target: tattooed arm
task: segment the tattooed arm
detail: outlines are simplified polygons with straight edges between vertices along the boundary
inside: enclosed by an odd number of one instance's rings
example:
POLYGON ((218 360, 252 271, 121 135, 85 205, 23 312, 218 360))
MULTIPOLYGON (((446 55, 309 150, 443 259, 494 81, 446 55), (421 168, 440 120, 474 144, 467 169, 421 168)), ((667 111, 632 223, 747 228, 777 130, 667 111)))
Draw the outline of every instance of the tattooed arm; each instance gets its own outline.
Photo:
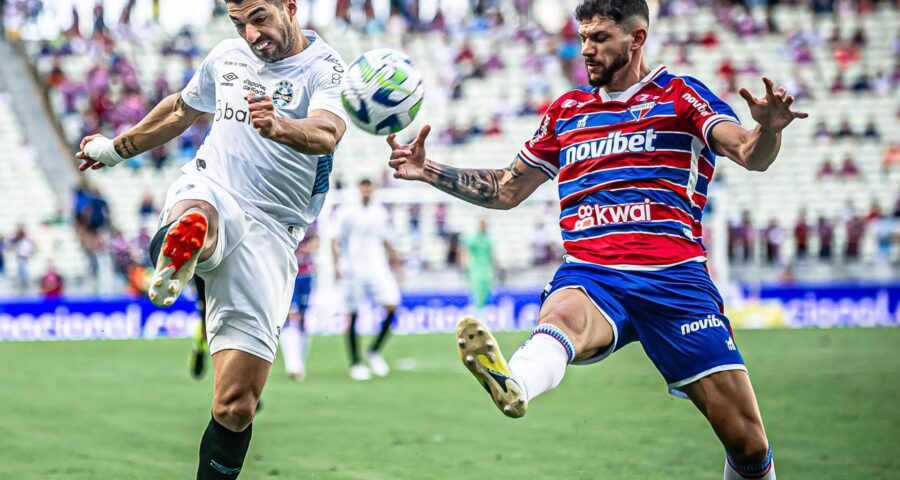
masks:
POLYGON ((548 178, 544 173, 516 159, 505 169, 461 169, 437 163, 427 159, 424 147, 424 142, 431 128, 426 125, 412 144, 404 145, 397 143, 394 135, 388 136, 388 142, 392 149, 391 159, 389 165, 395 169, 394 178, 422 181, 456 197, 473 204, 494 209, 509 209, 516 206, 533 193, 536 188, 548 178))
POLYGON ((98 169, 106 165, 112 166, 125 159, 130 158, 164 144, 180 135, 205 113, 191 107, 184 102, 179 92, 165 98, 155 107, 136 125, 111 141, 97 134, 86 137, 81 141, 80 150, 75 156, 83 162, 79 168, 83 171, 89 168, 98 169))

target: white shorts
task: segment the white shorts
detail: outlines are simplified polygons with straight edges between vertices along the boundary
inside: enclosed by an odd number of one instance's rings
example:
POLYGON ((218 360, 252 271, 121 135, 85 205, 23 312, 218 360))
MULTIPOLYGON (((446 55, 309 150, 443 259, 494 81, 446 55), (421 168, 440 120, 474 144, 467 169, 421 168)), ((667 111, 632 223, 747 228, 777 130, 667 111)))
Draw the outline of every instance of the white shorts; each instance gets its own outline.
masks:
POLYGON ((351 312, 358 311, 363 301, 367 298, 382 306, 398 306, 401 300, 400 289, 394 276, 389 269, 380 269, 378 270, 358 273, 352 272, 348 273, 344 283, 345 289, 346 309, 351 312))
POLYGON ((174 203, 183 200, 200 200, 210 203, 218 213, 218 243, 211 258, 197 264, 195 273, 205 281, 206 297, 206 329, 210 354, 229 348, 246 352, 272 363, 275 359, 280 332, 288 314, 298 268, 294 252, 295 246, 285 241, 286 236, 273 232, 271 227, 247 213, 227 191, 201 175, 188 173, 183 175, 170 186, 160 220, 161 227, 174 203))

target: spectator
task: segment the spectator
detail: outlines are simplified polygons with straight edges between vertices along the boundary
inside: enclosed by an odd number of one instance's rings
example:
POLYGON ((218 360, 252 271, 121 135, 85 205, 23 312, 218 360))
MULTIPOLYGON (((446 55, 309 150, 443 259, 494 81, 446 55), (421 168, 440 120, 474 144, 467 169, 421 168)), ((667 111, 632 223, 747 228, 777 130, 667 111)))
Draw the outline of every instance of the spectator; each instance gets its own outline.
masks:
POLYGON ((822 141, 831 140, 832 136, 831 132, 829 132, 827 125, 824 120, 819 120, 816 124, 814 129, 813 138, 818 141, 822 141))
POLYGON ((484 135, 489 136, 497 136, 502 135, 503 131, 502 128, 502 124, 501 120, 499 116, 493 116, 486 127, 484 131, 484 135))
POLYGON ((714 48, 719 44, 716 32, 712 30, 707 30, 699 39, 699 44, 704 47, 709 48, 714 48))
POLYGON ((115 272, 127 285, 128 279, 128 269, 133 262, 132 250, 131 245, 127 240, 123 233, 119 231, 115 231, 112 236, 109 246, 115 272))
POLYGON ((896 227, 895 220, 889 217, 885 214, 882 214, 873 221, 873 229, 876 243, 877 255, 879 261, 885 262, 889 262, 891 258, 891 248, 895 234, 896 227))
POLYGON ((862 134, 863 138, 876 141, 880 140, 880 133, 877 128, 874 118, 870 117, 866 124, 866 125, 862 134))
POLYGON ((873 199, 871 203, 868 211, 865 218, 865 223, 868 224, 882 216, 882 210, 876 199, 873 199))
POLYGON ((860 170, 851 156, 847 155, 844 159, 841 166, 840 170, 838 172, 838 176, 843 179, 848 180, 854 180, 858 178, 860 174, 860 170))
POLYGON ((819 258, 824 261, 830 262, 833 254, 834 230, 834 227, 832 222, 823 216, 820 216, 818 220, 817 229, 817 235, 819 239, 819 258))
POLYGON ((766 243, 766 262, 770 265, 777 265, 779 261, 781 244, 783 239, 783 230, 782 228, 775 219, 770 219, 769 223, 763 230, 762 235, 766 243))
POLYGON ((844 139, 849 139, 856 138, 856 134, 853 130, 850 124, 849 119, 844 118, 841 122, 839 127, 834 136, 839 140, 844 139))
POLYGON ((859 259, 860 247, 865 230, 865 222, 860 216, 852 216, 846 225, 846 230, 845 261, 854 262, 859 259))
POLYGON ((23 289, 27 288, 30 278, 28 266, 30 260, 35 250, 35 245, 26 231, 24 225, 20 224, 17 228, 11 242, 15 252, 17 263, 17 277, 18 285, 23 289))
POLYGON ((754 229, 749 211, 745 210, 742 214, 741 220, 738 229, 738 237, 741 248, 743 261, 748 262, 753 258, 754 229))
POLYGON ((809 246, 809 233, 810 227, 808 223, 805 208, 800 213, 799 217, 793 229, 795 248, 795 255, 798 260, 804 260, 807 258, 809 246))
POLYGON ((689 50, 687 46, 681 44, 678 49, 676 56, 675 64, 679 66, 692 66, 693 64, 690 58, 689 54, 689 50))
POLYGON ((831 83, 829 87, 829 93, 837 93, 845 91, 847 89, 843 74, 842 72, 838 72, 835 76, 831 83))
POLYGON ((851 38, 851 45, 858 47, 862 47, 866 45, 867 41, 864 28, 862 26, 858 26, 855 30, 851 38))
POLYGON ((408 216, 409 214, 409 227, 410 231, 414 236, 418 237, 420 231, 421 211, 421 204, 417 203, 413 203, 409 205, 408 216))
POLYGON ((864 72, 855 81, 852 86, 852 90, 856 93, 863 93, 868 92, 872 90, 872 83, 871 78, 869 74, 864 72))
POLYGON ((730 59, 726 59, 722 61, 717 71, 718 76, 725 86, 725 90, 728 92, 733 92, 737 90, 737 71, 734 67, 730 59))
POLYGON ((886 171, 891 168, 895 165, 900 165, 900 143, 893 143, 886 147, 883 159, 883 167, 886 171))
POLYGON ((64 290, 64 279, 51 262, 48 266, 46 271, 42 276, 40 280, 40 290, 45 299, 51 300, 61 298, 64 290))
POLYGON ((6 241, 2 234, 0 234, 0 278, 3 278, 5 275, 5 259, 6 241))
POLYGON ((830 179, 835 176, 836 172, 835 168, 830 158, 826 158, 822 163, 819 169, 817 176, 819 180, 826 180, 830 179))
POLYGON ((446 204, 440 203, 435 207, 435 216, 436 230, 439 236, 444 237, 448 236, 450 232, 447 227, 447 209, 446 204))
POLYGON ((143 196, 139 208, 139 215, 142 221, 156 212, 153 195, 150 191, 146 191, 143 196))

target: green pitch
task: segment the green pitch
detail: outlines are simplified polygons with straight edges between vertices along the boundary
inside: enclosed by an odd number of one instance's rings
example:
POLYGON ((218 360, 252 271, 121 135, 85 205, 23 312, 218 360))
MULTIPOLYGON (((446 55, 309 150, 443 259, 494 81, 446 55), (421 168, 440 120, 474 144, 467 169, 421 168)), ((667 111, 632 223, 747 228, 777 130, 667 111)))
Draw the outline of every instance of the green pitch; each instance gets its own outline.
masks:
MULTIPOLYGON (((255 421, 253 441, 241 479, 616 479, 722 479, 723 452, 703 419, 690 403, 668 396, 662 380, 636 344, 598 365, 571 368, 561 387, 533 402, 524 420, 510 420, 501 415, 456 359, 454 340, 450 335, 398 336, 387 345, 386 357, 395 369, 389 378, 354 384, 347 378, 345 348, 341 337, 316 338, 313 343, 309 379, 302 385, 288 381, 278 361, 263 396, 266 405, 255 421)), ((190 340, 29 343, 0 344, 0 479, 193 479, 200 436, 209 418, 210 380, 190 380, 185 363, 190 340)), ((900 467, 900 329, 741 331, 736 335, 752 374, 774 450, 779 479, 897 479, 900 467)), ((526 334, 500 334, 508 355, 526 334)))

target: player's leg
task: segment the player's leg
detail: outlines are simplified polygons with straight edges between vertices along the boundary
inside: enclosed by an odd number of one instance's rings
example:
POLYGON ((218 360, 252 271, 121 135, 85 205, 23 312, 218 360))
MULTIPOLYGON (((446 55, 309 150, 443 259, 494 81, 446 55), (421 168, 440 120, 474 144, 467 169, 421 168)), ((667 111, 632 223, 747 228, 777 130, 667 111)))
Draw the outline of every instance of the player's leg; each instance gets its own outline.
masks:
POLYGON ((185 199, 175 202, 169 210, 164 222, 165 226, 158 231, 151 243, 151 254, 156 266, 148 294, 150 300, 159 306, 169 306, 177 299, 187 282, 192 276, 197 263, 209 259, 216 251, 218 240, 219 216, 214 206, 207 201, 195 199, 185 199))
POLYGON ((396 317, 396 311, 401 299, 399 287, 395 278, 390 272, 385 272, 372 284, 374 299, 385 309, 385 316, 382 320, 379 331, 368 352, 367 357, 368 363, 373 373, 380 377, 385 377, 389 372, 389 366, 382 356, 381 352, 390 333, 396 317))
POLYGON ((205 372, 208 347, 206 335, 206 305, 205 282, 198 276, 193 277, 197 292, 197 307, 200 318, 192 340, 191 353, 189 359, 189 364, 191 375, 196 379, 202 378, 205 372))
POLYGON ((286 373, 293 379, 297 381, 303 381, 306 375, 305 366, 305 355, 304 350, 306 346, 303 322, 303 316, 307 306, 311 277, 305 276, 299 276, 295 279, 291 307, 291 311, 288 316, 286 324, 280 337, 286 373))
POLYGON ((197 480, 234 479, 239 475, 250 443, 254 413, 271 366, 270 362, 246 352, 228 349, 219 351, 213 354, 214 385, 212 417, 202 438, 200 446, 200 459, 197 476, 197 480))
POLYGON ((490 394, 496 405, 508 416, 517 417, 524 415, 528 401, 559 385, 569 364, 575 361, 592 359, 612 345, 615 337, 611 322, 600 311, 588 295, 580 288, 564 288, 554 291, 543 303, 537 325, 530 337, 514 354, 507 365, 495 339, 485 325, 470 317, 464 318, 457 327, 458 344, 462 361, 490 394))
POLYGON ((354 275, 345 279, 345 300, 349 315, 349 321, 347 329, 347 344, 350 363, 350 377, 354 380, 363 381, 371 379, 371 372, 368 366, 362 362, 360 354, 359 339, 357 328, 357 324, 359 307, 365 295, 365 284, 359 277, 354 275))
POLYGON ((748 374, 742 370, 730 370, 712 374, 680 388, 692 401, 708 420, 727 452, 724 480, 755 479, 775 480, 775 471, 770 448, 754 392, 748 374))

